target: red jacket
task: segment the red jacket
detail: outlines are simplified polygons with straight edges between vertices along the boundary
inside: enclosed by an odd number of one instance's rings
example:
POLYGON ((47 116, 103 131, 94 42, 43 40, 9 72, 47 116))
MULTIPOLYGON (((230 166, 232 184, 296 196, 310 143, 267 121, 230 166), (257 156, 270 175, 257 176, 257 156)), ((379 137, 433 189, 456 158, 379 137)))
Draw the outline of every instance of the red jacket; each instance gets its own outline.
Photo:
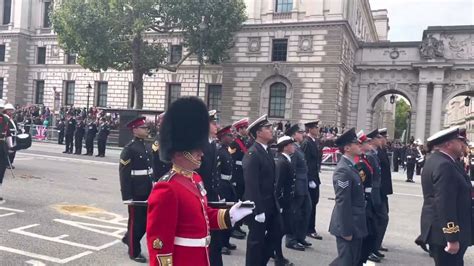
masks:
POLYGON ((173 172, 167 178, 166 176, 155 185, 148 199, 147 234, 147 242, 150 259, 150 265, 154 265, 165 266, 169 265, 178 266, 209 266, 208 243, 198 246, 189 246, 189 241, 203 239, 210 239, 210 229, 227 229, 230 225, 230 220, 227 210, 222 210, 214 209, 207 206, 207 198, 203 194, 203 187, 201 177, 195 172, 192 178, 173 172), (188 243, 177 243, 177 237, 188 243), (202 186, 201 191, 197 186, 202 186))

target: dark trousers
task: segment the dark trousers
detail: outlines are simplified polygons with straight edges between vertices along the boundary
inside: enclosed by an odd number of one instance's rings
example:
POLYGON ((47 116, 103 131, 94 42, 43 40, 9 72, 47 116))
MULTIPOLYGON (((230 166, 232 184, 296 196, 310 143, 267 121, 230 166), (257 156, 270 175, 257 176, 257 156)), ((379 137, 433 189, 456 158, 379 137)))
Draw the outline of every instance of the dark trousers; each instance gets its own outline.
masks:
POLYGON ((381 247, 387 228, 389 221, 388 208, 388 197, 385 195, 381 195, 381 201, 382 203, 380 207, 376 210, 375 215, 376 222, 377 226, 377 236, 375 244, 375 246, 377 250, 381 247))
POLYGON ((309 195, 304 196, 296 196, 291 205, 291 233, 287 234, 286 241, 287 245, 294 241, 301 241, 305 240, 307 232, 308 225, 310 221, 310 217, 312 209, 311 203, 311 199, 309 195))
MULTIPOLYGON (((230 181, 221 179, 219 183, 218 193, 221 199, 221 200, 225 200, 227 202, 236 202, 238 201, 234 187, 231 183, 230 181)), ((222 247, 223 246, 227 246, 230 244, 230 240, 232 231, 232 229, 227 229, 229 230, 224 230, 220 231, 221 243, 221 249, 222 247)))
POLYGON ((86 153, 92 155, 93 153, 93 146, 94 138, 86 138, 86 143, 85 141, 86 147, 86 153))
POLYGON ((282 236, 281 231, 281 218, 279 213, 275 211, 272 213, 265 213, 266 217, 264 224, 256 221, 253 216, 249 217, 249 231, 247 239, 246 266, 266 266, 270 258, 274 253, 276 249, 276 245, 282 242, 277 239, 282 236))
POLYGON ((66 150, 64 151, 72 153, 73 151, 73 142, 74 136, 72 135, 66 135, 65 139, 66 145, 66 150))
POLYGON ((398 172, 399 168, 399 160, 398 156, 394 156, 393 161, 394 170, 392 171, 397 172, 398 172))
POLYGON ((421 172, 424 165, 424 161, 423 163, 416 163, 416 175, 421 175, 421 172))
POLYGON ((467 247, 461 245, 458 253, 454 255, 448 253, 444 251, 445 246, 442 246, 434 244, 430 244, 429 246, 430 250, 431 253, 435 262, 435 266, 463 266, 464 262, 463 258, 466 251, 467 247))
POLYGON ((123 240, 128 246, 128 253, 131 258, 134 258, 141 254, 141 248, 140 241, 144 235, 146 231, 147 208, 142 206, 129 206, 128 209, 129 216, 128 223, 127 231, 124 236, 123 240))
POLYGON ((309 191, 311 199, 311 211, 309 219, 308 228, 307 234, 308 232, 308 234, 315 233, 316 233, 316 208, 319 201, 320 193, 320 185, 319 185, 314 189, 309 188, 309 191))
POLYGON ((336 237, 336 242, 337 246, 338 256, 333 262, 331 262, 330 266, 353 266, 358 265, 360 257, 362 243, 362 239, 358 238, 354 238, 350 241, 345 240, 341 237, 336 237))
POLYGON ((415 167, 415 163, 407 163, 407 179, 409 180, 413 180, 414 173, 415 167))
POLYGON ((58 144, 63 144, 64 140, 64 131, 59 131, 58 136, 58 144))
POLYGON ((75 138, 75 154, 81 154, 82 152, 82 140, 84 139, 80 138, 75 138))
POLYGON ((107 140, 105 139, 98 139, 98 155, 104 155, 105 157, 106 144, 107 140))
POLYGON ((218 230, 214 230, 216 231, 211 231, 210 236, 211 234, 211 240, 209 246, 209 258, 210 266, 223 266, 222 253, 222 232, 218 230))
POLYGON ((9 153, 11 152, 8 153, 9 160, 12 165, 13 165, 14 160, 16 156, 16 151, 12 151, 14 152, 9 153))
POLYGON ((8 163, 7 158, 7 149, 6 144, 4 141, 0 141, 0 185, 1 183, 2 185, 5 174, 8 163))

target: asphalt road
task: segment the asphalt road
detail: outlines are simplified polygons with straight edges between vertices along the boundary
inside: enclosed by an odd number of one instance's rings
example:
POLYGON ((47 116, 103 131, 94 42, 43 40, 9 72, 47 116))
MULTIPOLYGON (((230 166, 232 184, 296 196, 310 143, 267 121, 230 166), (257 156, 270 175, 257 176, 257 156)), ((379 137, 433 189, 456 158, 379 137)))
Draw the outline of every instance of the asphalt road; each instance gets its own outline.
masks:
MULTIPOLYGON (((126 207, 121 204, 118 176, 118 161, 120 150, 107 150, 107 157, 103 158, 62 154, 63 147, 54 144, 34 143, 31 149, 17 154, 15 162, 15 179, 9 171, 4 182, 3 193, 6 202, 0 206, 0 265, 127 265, 138 265, 127 258, 125 246, 119 241, 126 229, 126 207)), ((422 202, 421 189, 418 176, 415 184, 405 183, 403 174, 394 174, 394 186, 395 194, 390 197, 390 222, 384 245, 390 249, 383 261, 382 265, 433 265, 432 260, 419 248, 413 242, 419 232, 419 219, 422 202)), ((322 176, 321 198, 317 211, 317 225, 319 233, 325 238, 321 241, 311 240, 313 247, 304 252, 291 251, 284 248, 284 255, 298 266, 328 265, 336 255, 336 240, 328 233, 329 221, 334 203, 332 199, 334 195, 331 183, 332 173, 330 169, 324 169, 322 176)), ((224 256, 224 265, 244 265, 245 251, 245 241, 232 239, 239 248, 230 256, 224 256)), ((465 259, 466 265, 474 265, 474 248, 467 252, 465 259)), ((143 252, 147 256, 145 243, 142 241, 143 252)))

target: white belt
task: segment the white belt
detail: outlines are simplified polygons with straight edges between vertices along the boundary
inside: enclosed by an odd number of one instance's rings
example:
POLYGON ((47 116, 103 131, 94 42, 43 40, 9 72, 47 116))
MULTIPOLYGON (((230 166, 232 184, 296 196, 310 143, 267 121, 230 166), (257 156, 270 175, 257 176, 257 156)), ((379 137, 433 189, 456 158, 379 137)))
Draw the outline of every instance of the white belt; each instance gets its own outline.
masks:
POLYGON ((235 161, 235 164, 238 165, 242 166, 242 164, 243 166, 242 161, 235 161))
POLYGON ((221 174, 221 179, 225 180, 230 181, 232 177, 231 175, 227 175, 221 174))
POLYGON ((372 191, 372 187, 367 187, 367 189, 366 187, 364 191, 367 193, 371 193, 372 191))
POLYGON ((197 239, 189 238, 175 237, 174 242, 175 245, 189 247, 208 247, 210 242, 210 236, 206 236, 208 237, 197 239))
POLYGON ((153 174, 153 169, 146 169, 142 170, 131 170, 131 175, 134 176, 142 176, 149 175, 153 174))

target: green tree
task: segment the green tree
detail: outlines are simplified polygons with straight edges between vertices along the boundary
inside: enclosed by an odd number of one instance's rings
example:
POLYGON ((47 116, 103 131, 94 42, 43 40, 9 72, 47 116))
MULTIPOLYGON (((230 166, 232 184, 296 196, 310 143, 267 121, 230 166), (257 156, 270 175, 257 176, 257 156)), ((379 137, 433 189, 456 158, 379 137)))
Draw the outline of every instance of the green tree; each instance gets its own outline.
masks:
POLYGON ((396 104, 395 119, 395 139, 400 139, 402 136, 404 130, 408 129, 408 120, 409 112, 411 109, 410 105, 404 100, 398 100, 396 104))
POLYGON ((136 108, 143 109, 143 75, 151 75, 153 70, 164 69, 175 72, 186 59, 193 54, 199 53, 203 63, 217 64, 229 58, 228 51, 233 45, 234 34, 239 30, 246 19, 244 0, 87 0, 65 0, 50 11, 54 30, 58 35, 59 44, 66 52, 78 54, 78 63, 83 67, 95 72, 104 71, 110 68, 120 71, 133 70, 133 87, 136 93, 137 102, 136 108), (183 45, 187 52, 178 63, 168 63, 169 53, 167 44, 155 39, 178 33, 183 39, 183 45))

